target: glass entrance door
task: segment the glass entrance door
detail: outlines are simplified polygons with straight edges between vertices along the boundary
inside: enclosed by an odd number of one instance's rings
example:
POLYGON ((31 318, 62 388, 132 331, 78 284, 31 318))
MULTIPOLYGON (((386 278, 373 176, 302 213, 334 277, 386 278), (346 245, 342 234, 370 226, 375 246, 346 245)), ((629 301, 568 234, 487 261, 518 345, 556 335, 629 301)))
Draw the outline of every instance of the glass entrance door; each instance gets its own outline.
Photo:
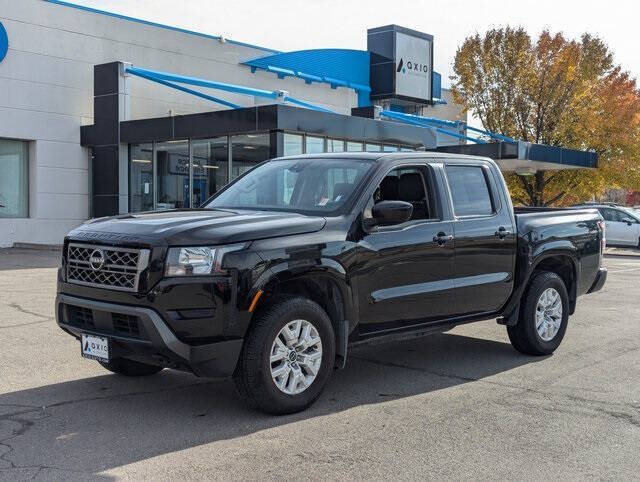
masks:
POLYGON ((218 190, 224 186, 228 181, 228 149, 227 136, 208 139, 196 139, 192 140, 192 152, 193 192, 192 205, 194 208, 199 206, 218 190))
POLYGON ((153 158, 153 143, 147 143, 145 144, 131 144, 129 152, 130 167, 129 178, 129 209, 131 212, 152 211, 154 206, 153 158))
POLYGON ((270 143, 269 134, 251 134, 247 135, 239 135, 231 137, 232 151, 232 180, 254 167, 261 162, 269 159, 269 149, 270 143))
POLYGON ((157 175, 156 192, 156 209, 159 210, 190 207, 189 154, 189 140, 177 141, 157 142, 155 150, 157 175))

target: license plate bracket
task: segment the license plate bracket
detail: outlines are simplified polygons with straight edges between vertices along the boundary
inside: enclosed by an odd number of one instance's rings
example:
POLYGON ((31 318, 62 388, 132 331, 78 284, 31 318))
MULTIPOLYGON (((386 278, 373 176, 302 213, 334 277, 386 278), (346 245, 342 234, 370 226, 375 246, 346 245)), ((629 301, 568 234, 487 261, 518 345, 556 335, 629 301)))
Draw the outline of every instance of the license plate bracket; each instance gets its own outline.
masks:
POLYGON ((85 358, 91 359, 108 363, 110 359, 110 345, 109 338, 93 335, 83 333, 81 336, 81 355, 85 358))

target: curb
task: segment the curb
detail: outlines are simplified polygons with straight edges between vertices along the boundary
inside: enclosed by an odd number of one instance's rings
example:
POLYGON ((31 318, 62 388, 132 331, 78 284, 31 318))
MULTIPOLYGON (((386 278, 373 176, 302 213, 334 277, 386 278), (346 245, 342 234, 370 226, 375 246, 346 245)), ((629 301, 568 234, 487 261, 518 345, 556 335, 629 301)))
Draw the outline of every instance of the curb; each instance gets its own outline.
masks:
POLYGON ((50 244, 25 243, 14 243, 12 247, 16 249, 32 250, 43 251, 62 251, 62 245, 50 244))
POLYGON ((640 258, 640 252, 639 250, 619 248, 609 248, 605 249, 604 256, 609 257, 615 257, 636 258, 640 258))

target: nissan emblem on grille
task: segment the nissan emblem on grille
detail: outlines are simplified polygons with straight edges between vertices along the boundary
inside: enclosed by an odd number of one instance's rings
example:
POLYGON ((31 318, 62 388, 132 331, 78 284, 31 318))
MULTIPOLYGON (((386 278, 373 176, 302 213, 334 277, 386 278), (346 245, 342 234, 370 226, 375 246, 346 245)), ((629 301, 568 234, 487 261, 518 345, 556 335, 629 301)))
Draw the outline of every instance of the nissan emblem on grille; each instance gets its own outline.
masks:
POLYGON ((89 260, 91 268, 96 271, 101 270, 105 263, 105 258, 104 254, 101 250, 97 249, 92 252, 89 260))
POLYGON ((148 265, 150 250, 107 246, 99 246, 91 244, 77 243, 70 243, 67 250, 67 281, 71 283, 109 289, 125 291, 137 291, 140 274, 148 265))

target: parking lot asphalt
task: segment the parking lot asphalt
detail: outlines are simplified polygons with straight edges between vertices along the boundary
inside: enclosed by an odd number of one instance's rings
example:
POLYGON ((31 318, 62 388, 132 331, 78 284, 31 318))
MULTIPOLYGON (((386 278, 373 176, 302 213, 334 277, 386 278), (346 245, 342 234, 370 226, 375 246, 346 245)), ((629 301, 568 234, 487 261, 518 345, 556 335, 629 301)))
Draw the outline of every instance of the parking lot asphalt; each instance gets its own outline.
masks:
POLYGON ((100 479, 391 479, 637 479, 640 469, 640 259, 606 258, 610 278, 601 292, 580 298, 562 345, 552 357, 523 356, 511 348, 504 328, 491 321, 461 326, 449 332, 412 341, 362 347, 352 350, 345 370, 336 371, 324 394, 311 409, 296 415, 273 417, 250 411, 236 397, 231 382, 199 379, 187 374, 166 370, 152 377, 133 379, 110 374, 94 362, 81 359, 79 343, 56 328, 53 311, 57 256, 56 251, 0 250, 0 480, 100 479))

